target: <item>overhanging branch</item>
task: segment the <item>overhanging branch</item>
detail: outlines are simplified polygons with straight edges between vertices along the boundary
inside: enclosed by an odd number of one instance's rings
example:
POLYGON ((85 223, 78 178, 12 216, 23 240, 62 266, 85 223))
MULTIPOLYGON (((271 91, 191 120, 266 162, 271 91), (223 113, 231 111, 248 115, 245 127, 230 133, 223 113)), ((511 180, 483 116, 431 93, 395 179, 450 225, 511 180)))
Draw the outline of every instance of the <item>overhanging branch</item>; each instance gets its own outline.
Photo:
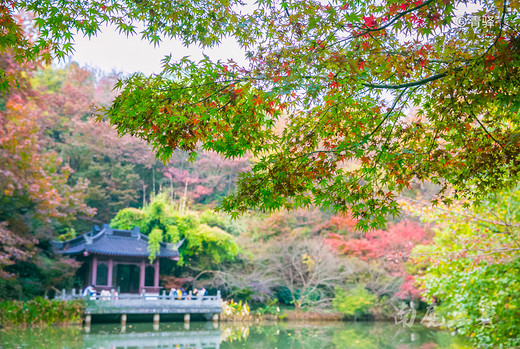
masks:
POLYGON ((393 85, 380 84, 362 83, 363 86, 371 88, 382 89, 399 89, 413 87, 426 84, 433 81, 440 79, 448 75, 446 74, 448 73, 440 73, 424 79, 417 81, 408 83, 393 85))

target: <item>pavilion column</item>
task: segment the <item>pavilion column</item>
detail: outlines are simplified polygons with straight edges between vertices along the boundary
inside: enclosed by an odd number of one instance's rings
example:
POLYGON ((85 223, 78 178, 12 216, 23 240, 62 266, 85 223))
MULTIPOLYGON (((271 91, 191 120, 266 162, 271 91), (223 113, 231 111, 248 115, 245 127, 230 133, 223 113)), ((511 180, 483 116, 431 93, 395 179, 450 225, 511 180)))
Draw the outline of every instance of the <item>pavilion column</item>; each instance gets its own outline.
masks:
POLYGON ((92 285, 96 285, 97 279, 97 256, 95 255, 93 255, 92 262, 92 274, 91 272, 92 278, 91 283, 92 285))
POLYGON ((145 284, 145 259, 142 259, 140 265, 140 270, 139 289, 140 294, 144 288, 145 284))
POLYGON ((108 276, 107 285, 108 287, 112 287, 113 269, 113 259, 111 258, 109 258, 108 263, 108 276))
POLYGON ((154 262, 154 287, 157 288, 159 287, 159 258, 156 257, 155 261, 154 262))

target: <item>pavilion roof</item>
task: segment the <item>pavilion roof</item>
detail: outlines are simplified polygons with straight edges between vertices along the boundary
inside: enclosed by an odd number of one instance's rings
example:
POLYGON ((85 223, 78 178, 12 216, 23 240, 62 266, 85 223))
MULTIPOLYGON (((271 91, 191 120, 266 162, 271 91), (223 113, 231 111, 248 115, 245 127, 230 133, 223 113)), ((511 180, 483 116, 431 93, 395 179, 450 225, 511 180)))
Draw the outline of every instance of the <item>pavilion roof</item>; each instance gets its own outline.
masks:
MULTIPOLYGON (((137 227, 132 230, 128 230, 112 229, 109 225, 105 224, 102 228, 96 227, 91 231, 76 238, 66 241, 54 241, 53 245, 55 252, 68 255, 89 254, 94 254, 116 256, 143 257, 148 257, 150 254, 148 250, 148 237, 140 232, 137 227)), ((161 243, 159 252, 156 257, 178 260, 179 256, 178 247, 182 244, 182 240, 180 244, 161 243)))

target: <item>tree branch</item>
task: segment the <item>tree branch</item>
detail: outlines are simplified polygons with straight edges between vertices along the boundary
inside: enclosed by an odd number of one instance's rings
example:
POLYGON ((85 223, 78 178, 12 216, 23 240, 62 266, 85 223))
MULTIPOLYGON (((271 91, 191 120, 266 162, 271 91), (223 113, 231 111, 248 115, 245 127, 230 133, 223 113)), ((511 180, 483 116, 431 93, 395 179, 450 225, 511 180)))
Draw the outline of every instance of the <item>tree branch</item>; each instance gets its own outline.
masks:
POLYGON ((468 112, 471 116, 474 120, 475 119, 480 126, 489 137, 504 150, 506 150, 504 145, 503 145, 494 138, 492 134, 489 133, 489 132, 482 123, 476 116, 472 111, 469 103, 465 97, 464 95, 464 100, 465 102, 468 106, 468 112))
POLYGON ((357 36, 361 36, 371 32, 374 32, 379 31, 385 29, 390 26, 396 21, 407 14, 415 11, 423 7, 427 6, 431 3, 435 2, 437 0, 429 0, 415 7, 402 12, 395 16, 391 21, 384 25, 380 27, 376 28, 366 28, 364 33, 357 36))
POLYGON ((427 78, 417 81, 408 83, 393 85, 380 84, 362 83, 363 86, 371 88, 382 89, 399 89, 418 86, 423 85, 428 83, 442 78, 446 76, 447 76, 447 72, 443 73, 437 74, 427 78))

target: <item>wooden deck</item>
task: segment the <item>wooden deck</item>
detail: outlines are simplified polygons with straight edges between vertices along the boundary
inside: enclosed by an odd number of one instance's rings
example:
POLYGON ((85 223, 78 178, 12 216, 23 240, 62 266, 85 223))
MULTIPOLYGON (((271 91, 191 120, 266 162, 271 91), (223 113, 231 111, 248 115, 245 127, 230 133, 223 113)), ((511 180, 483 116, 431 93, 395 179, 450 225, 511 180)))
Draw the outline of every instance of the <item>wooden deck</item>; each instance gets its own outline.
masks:
POLYGON ((165 314, 185 314, 185 321, 189 321, 189 314, 204 314, 208 320, 217 318, 222 311, 220 291, 216 295, 198 296, 188 295, 180 298, 174 297, 167 294, 152 294, 144 292, 140 294, 122 294, 117 296, 113 293, 106 295, 100 295, 83 297, 75 292, 67 293, 63 290, 61 294, 57 299, 64 300, 83 299, 86 304, 85 314, 90 318, 88 315, 111 314, 152 314, 156 315, 165 314))

